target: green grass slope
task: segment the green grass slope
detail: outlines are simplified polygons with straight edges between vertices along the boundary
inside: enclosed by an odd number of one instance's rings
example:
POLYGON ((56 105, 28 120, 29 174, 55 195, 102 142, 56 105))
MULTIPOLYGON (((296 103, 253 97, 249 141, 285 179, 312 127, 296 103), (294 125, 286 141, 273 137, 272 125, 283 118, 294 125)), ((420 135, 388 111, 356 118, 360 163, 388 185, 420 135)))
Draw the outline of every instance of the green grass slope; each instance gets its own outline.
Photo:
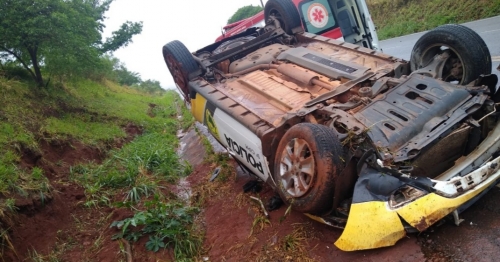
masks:
POLYGON ((175 181, 190 171, 190 167, 180 162, 175 151, 178 144, 176 133, 180 129, 185 129, 193 123, 193 119, 184 106, 183 102, 175 91, 169 90, 160 95, 151 95, 107 81, 100 83, 88 80, 81 80, 52 86, 42 89, 35 88, 31 82, 8 79, 0 76, 0 258, 3 251, 14 249, 9 238, 9 221, 17 209, 16 202, 20 199, 44 198, 51 195, 52 183, 60 183, 52 181, 39 165, 29 166, 24 165, 26 156, 41 156, 45 162, 43 146, 51 143, 75 145, 100 152, 105 157, 97 163, 81 158, 71 165, 62 162, 48 163, 53 166, 64 167, 66 176, 64 183, 74 183, 84 189, 85 197, 81 204, 82 208, 98 209, 108 207, 117 206, 136 211, 140 215, 148 215, 148 220, 134 220, 133 225, 157 226, 148 232, 154 241, 148 243, 147 249, 156 250, 172 239, 178 239, 181 233, 184 239, 180 244, 173 240, 177 258, 195 255, 196 247, 188 250, 182 245, 198 247, 201 243, 196 238, 190 242, 189 226, 193 209, 189 207, 183 207, 176 199, 162 193, 162 184, 175 181), (126 129, 131 126, 140 131, 140 135, 130 142, 131 138, 126 129), (165 224, 170 221, 176 225, 167 235, 156 233, 161 230, 165 231, 165 224), (168 216, 167 212, 186 213, 182 221, 168 216))
POLYGON ((378 31, 378 35, 381 40, 408 34, 431 29, 442 24, 455 23, 463 23, 469 21, 500 15, 500 0, 464 0, 460 1, 452 0, 367 0, 368 7, 378 31))

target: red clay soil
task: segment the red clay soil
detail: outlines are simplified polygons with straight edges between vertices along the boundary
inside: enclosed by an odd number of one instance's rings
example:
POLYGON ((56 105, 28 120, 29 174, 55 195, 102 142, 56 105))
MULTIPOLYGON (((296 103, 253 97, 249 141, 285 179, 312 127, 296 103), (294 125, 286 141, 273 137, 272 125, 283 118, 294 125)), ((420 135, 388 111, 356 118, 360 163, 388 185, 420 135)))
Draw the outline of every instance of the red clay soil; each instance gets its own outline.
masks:
MULTIPOLYGON (((92 246, 99 238, 106 240, 111 239, 111 230, 106 230, 109 226, 108 221, 99 221, 103 214, 110 214, 109 219, 123 219, 131 214, 122 214, 112 209, 104 210, 97 210, 85 208, 81 205, 85 199, 84 189, 69 180, 69 167, 78 164, 91 162, 100 163, 105 156, 105 152, 98 149, 84 145, 77 141, 56 141, 48 142, 43 140, 40 144, 41 152, 37 153, 27 150, 23 154, 21 161, 21 167, 29 170, 35 166, 42 168, 51 185, 51 191, 49 195, 42 198, 37 195, 26 198, 16 198, 16 205, 19 209, 17 213, 11 220, 9 233, 15 252, 6 249, 2 261, 19 261, 39 255, 47 258, 49 254, 63 254, 64 261, 82 261, 82 258, 96 258, 97 253, 92 246), (105 234, 109 231, 109 237, 105 234)), ((137 135, 141 133, 141 129, 135 125, 129 124, 123 128, 128 138, 116 140, 113 147, 120 147, 125 143, 130 141, 137 135)), ((108 258, 105 254, 96 260, 101 261, 116 261, 118 244, 110 242, 110 246, 116 244, 115 252, 109 252, 112 256, 108 258)))
MULTIPOLYGON (((285 217, 286 205, 270 213, 269 223, 255 223, 262 214, 260 207, 249 196, 259 196, 265 204, 274 194, 271 188, 264 184, 261 193, 243 193, 242 186, 253 178, 240 172, 226 181, 207 182, 215 167, 202 163, 194 168, 193 173, 184 180, 182 186, 169 188, 173 193, 194 192, 190 201, 205 201, 199 217, 200 234, 205 234, 203 252, 197 260, 208 261, 426 261, 496 261, 500 253, 500 225, 496 219, 500 213, 497 203, 500 196, 500 189, 496 188, 486 196, 484 201, 464 213, 465 223, 459 227, 448 224, 418 235, 409 235, 392 247, 353 252, 344 252, 332 245, 341 234, 341 230, 321 224, 293 211, 285 217)), ((38 166, 45 170, 53 188, 51 201, 42 203, 40 199, 19 201, 20 210, 10 230, 10 235, 17 252, 17 256, 12 252, 6 252, 2 261, 20 261, 33 256, 33 252, 48 258, 48 254, 57 254, 62 261, 126 261, 127 243, 110 240, 118 231, 114 228, 109 228, 111 222, 132 216, 132 211, 122 208, 90 209, 80 205, 85 200, 84 189, 69 181, 68 177, 70 165, 89 161, 100 162, 104 156, 103 152, 75 143, 50 143, 44 142, 41 155, 27 152, 23 158, 23 166, 27 168, 38 166)), ((156 253, 145 250, 145 243, 148 239, 144 237, 130 246, 133 261, 174 261, 171 250, 161 250, 156 253)), ((141 131, 136 126, 128 126, 124 128, 130 134, 129 140, 141 131)), ((200 146, 196 150, 205 150, 200 146)))
POLYGON ((500 199, 500 188, 494 187, 485 196, 461 215, 464 220, 458 227, 451 223, 446 223, 438 227, 435 227, 421 234, 421 245, 429 261, 498 261, 500 256, 500 221, 498 218, 500 214, 500 205, 498 204, 500 199))
MULTIPOLYGON (((205 234, 204 252, 199 259, 213 261, 304 261, 308 259, 315 261, 329 261, 336 259, 343 261, 357 260, 364 261, 422 261, 423 257, 415 238, 404 239, 395 247, 363 252, 346 253, 337 249, 333 243, 340 234, 340 230, 320 224, 309 219, 300 213, 292 212, 284 218, 286 206, 270 213, 270 224, 258 224, 252 229, 255 217, 261 214, 259 206, 248 197, 252 194, 242 194, 242 187, 252 177, 239 175, 235 181, 234 177, 229 177, 226 182, 206 182, 215 167, 200 163, 186 180, 184 185, 193 189, 194 193, 193 201, 200 197, 200 190, 210 191, 199 218, 201 229, 205 234), (294 247, 285 245, 285 237, 296 232, 294 247)), ((53 254, 64 261, 113 261, 126 260, 127 243, 112 240, 112 236, 118 232, 115 228, 108 228, 112 221, 122 220, 133 215, 130 210, 122 208, 90 209, 81 206, 85 200, 84 189, 68 180, 69 166, 90 161, 99 163, 105 155, 97 149, 85 146, 77 142, 67 143, 55 143, 42 142, 41 146, 42 150, 41 154, 26 152, 23 158, 22 165, 26 168, 41 167, 49 179, 52 187, 51 201, 29 200, 19 201, 20 209, 10 230, 11 239, 17 253, 6 251, 2 260, 7 261, 22 261, 37 254, 47 259, 53 254)), ((134 261, 174 261, 171 250, 165 250, 155 253, 145 250, 145 243, 148 239, 144 237, 136 243, 133 243, 130 248, 134 261)), ((269 186, 264 185, 260 195, 264 203, 274 194, 269 186)), ((129 140, 141 131, 133 126, 123 127, 129 134, 129 140)), ((179 193, 186 188, 173 188, 172 191, 179 193)), ((118 146, 122 145, 124 141, 119 141, 118 146)), ((204 150, 202 146, 197 150, 204 150)))
MULTIPOLYGON (((288 216, 284 217, 287 207, 283 206, 278 210, 270 212, 270 224, 266 224, 262 229, 259 225, 255 226, 252 233, 252 225, 256 216, 263 214, 258 204, 249 197, 258 195, 264 203, 275 194, 269 186, 265 185, 259 194, 251 193, 243 193, 242 186, 253 178, 240 171, 235 182, 233 178, 222 185, 217 195, 210 198, 204 207, 203 215, 206 234, 204 245, 206 252, 202 257, 211 261, 304 261, 308 259, 314 261, 423 261, 424 257, 417 242, 416 237, 410 236, 398 242, 396 246, 368 251, 344 252, 332 245, 340 235, 341 230, 313 221, 301 213, 292 211, 288 216), (288 252, 284 246, 286 237, 294 233, 298 233, 298 246, 294 249, 290 247, 288 252)), ((213 168, 208 170, 205 165, 193 172, 188 179, 194 188, 198 185, 207 184, 213 168)))

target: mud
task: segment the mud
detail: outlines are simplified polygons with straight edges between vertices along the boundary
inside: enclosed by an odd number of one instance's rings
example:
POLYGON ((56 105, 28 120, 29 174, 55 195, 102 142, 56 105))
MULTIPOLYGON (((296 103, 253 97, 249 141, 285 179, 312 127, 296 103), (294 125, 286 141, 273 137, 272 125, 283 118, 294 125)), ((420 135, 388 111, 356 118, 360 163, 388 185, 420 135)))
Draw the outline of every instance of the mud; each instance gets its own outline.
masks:
MULTIPOLYGON (((224 182, 208 182, 216 166, 204 162, 205 149, 196 132, 190 132, 182 138, 186 144, 181 154, 194 164, 193 173, 168 191, 180 194, 185 198, 191 197, 192 202, 205 198, 204 208, 197 220, 205 239, 200 259, 210 261, 439 261, 496 261, 500 254, 500 222, 497 218, 500 213, 500 188, 495 187, 489 193, 461 215, 465 221, 458 227, 450 222, 435 226, 420 234, 411 234, 399 241, 395 246, 366 251, 344 252, 335 247, 334 243, 341 234, 341 230, 318 223, 297 212, 292 211, 286 216, 286 205, 270 213, 269 222, 264 222, 261 208, 250 196, 259 197, 265 203, 275 194, 269 186, 263 185, 261 193, 243 193, 242 186, 255 178, 243 172, 233 162, 235 173, 224 182)), ((37 166, 45 170, 53 189, 47 198, 18 199, 19 211, 13 220, 9 233, 17 253, 6 251, 2 259, 6 261, 22 261, 34 256, 34 252, 48 260, 55 254, 64 261, 117 261, 125 259, 125 243, 112 240, 112 236, 118 232, 115 228, 108 228, 111 222, 132 216, 131 210, 116 207, 98 210, 81 206, 85 199, 84 189, 69 180, 69 166, 88 161, 100 162, 106 156, 100 149, 85 146, 73 141, 61 142, 41 142, 41 152, 24 151, 22 166, 28 169, 37 166)), ((130 245, 134 261, 173 261, 172 251, 167 249, 156 253, 147 251, 144 246, 147 237, 130 245)), ((129 135, 126 140, 118 141, 114 146, 120 146, 141 132, 140 128, 130 125, 123 127, 129 135)))
MULTIPOLYGON (((82 261, 82 258, 93 258, 97 261, 116 261, 117 256, 118 244, 111 242, 112 231, 108 229, 109 225, 106 221, 101 219, 103 213, 108 214, 103 217, 113 217, 115 210, 111 209, 100 211, 83 207, 82 204, 85 200, 84 189, 70 180, 69 175, 69 168, 77 164, 84 164, 89 162, 100 163, 106 155, 103 149, 87 146, 77 141, 51 141, 41 140, 40 145, 40 151, 24 150, 20 165, 24 169, 29 170, 36 166, 44 170, 44 173, 49 180, 51 191, 46 195, 35 195, 24 198, 16 198, 17 213, 10 218, 8 222, 10 240, 15 250, 4 249, 3 261, 23 261, 31 257, 41 256, 47 259, 52 255, 59 255, 66 261, 82 261), (115 247, 110 260, 109 256, 92 246, 97 241, 101 242, 101 240, 115 247)), ((132 124, 122 127, 127 134, 126 138, 116 140, 109 148, 118 148, 129 141, 142 132, 140 128, 132 124)))
MULTIPOLYGON (((315 261, 474 261, 496 261, 500 254, 500 222, 496 219, 500 212, 500 207, 497 203, 500 198, 500 188, 496 187, 460 216, 465 220, 459 227, 447 220, 439 226, 435 226, 420 234, 409 234, 394 246, 379 249, 351 252, 345 252, 338 249, 333 244, 341 234, 341 230, 327 226, 311 220, 300 213, 293 211, 285 217, 286 206, 270 213, 269 224, 252 229, 256 216, 262 215, 259 206, 249 199, 250 195, 259 196, 265 204, 274 194, 273 190, 265 184, 260 194, 244 194, 242 188, 245 183, 256 178, 242 172, 235 166, 235 170, 239 170, 234 179, 227 182, 219 191, 223 192, 219 196, 211 198, 205 206, 203 213, 206 236, 204 247, 208 252, 203 256, 211 261, 304 261, 303 254, 315 261), (283 251, 280 246, 285 238, 301 227, 306 231, 306 237, 302 243, 302 252, 290 251, 283 251)), ((194 187, 208 183, 213 168, 201 164, 188 179, 190 185, 194 187)), ((192 147, 186 154, 203 154, 198 147, 192 147)))
POLYGON ((426 232, 422 233, 419 237, 422 248, 428 259, 434 261, 497 261, 500 256, 500 222, 498 218, 500 214, 500 206, 497 204, 500 199, 500 188, 494 187, 491 191, 471 207, 459 216, 464 220, 458 227, 449 221, 440 226, 432 228, 426 232))

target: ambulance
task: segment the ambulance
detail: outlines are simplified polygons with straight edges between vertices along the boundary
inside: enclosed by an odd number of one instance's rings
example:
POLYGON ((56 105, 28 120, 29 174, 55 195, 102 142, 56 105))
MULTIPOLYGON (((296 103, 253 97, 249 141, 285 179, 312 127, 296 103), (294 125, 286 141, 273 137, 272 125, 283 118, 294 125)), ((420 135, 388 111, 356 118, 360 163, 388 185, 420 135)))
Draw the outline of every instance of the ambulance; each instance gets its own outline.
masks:
MULTIPOLYGON (((355 44, 381 52, 375 26, 369 12, 366 1, 362 0, 292 0, 299 13, 303 28, 307 32, 355 44)), ((256 27, 263 27, 265 24, 265 10, 262 11, 251 17, 223 26, 222 33, 215 41, 218 42, 240 33, 249 28, 256 27)))

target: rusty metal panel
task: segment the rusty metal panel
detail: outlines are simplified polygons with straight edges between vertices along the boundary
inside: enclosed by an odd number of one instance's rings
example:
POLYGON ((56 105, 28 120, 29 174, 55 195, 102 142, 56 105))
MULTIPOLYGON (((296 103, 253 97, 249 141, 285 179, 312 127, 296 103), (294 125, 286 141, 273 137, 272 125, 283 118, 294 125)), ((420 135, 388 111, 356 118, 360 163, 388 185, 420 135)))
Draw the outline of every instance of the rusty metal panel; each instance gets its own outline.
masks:
POLYGON ((437 139, 467 115, 467 110, 474 105, 468 100, 472 98, 467 90, 457 88, 451 84, 442 82, 428 77, 420 76, 414 76, 385 94, 385 98, 373 102, 354 115, 358 120, 368 127, 368 134, 376 146, 386 148, 393 152, 394 161, 403 161, 407 159, 416 157, 421 149, 437 139))
POLYGON ((220 91, 238 103, 246 107, 250 111, 264 120, 276 126, 280 124, 283 116, 290 112, 295 111, 302 107, 305 103, 311 99, 311 95, 306 89, 292 83, 289 83, 282 79, 274 77, 266 72, 260 71, 255 71, 237 79, 228 82, 223 86, 216 86, 220 91), (290 88, 289 85, 295 85, 297 89, 290 88), (302 88, 306 92, 300 92, 302 88))
POLYGON ((265 133, 270 131, 273 128, 271 124, 257 115, 254 114, 249 110, 217 89, 216 86, 210 84, 204 80, 198 80, 190 82, 190 88, 194 91, 198 93, 206 99, 228 114, 234 117, 238 121, 251 130, 260 137, 265 133))
POLYGON ((308 48, 298 47, 296 48, 290 49, 282 53, 278 57, 279 60, 287 60, 306 68, 308 68, 326 76, 336 79, 341 77, 349 79, 354 79, 366 74, 364 73, 370 69, 368 67, 360 66, 359 64, 350 62, 345 60, 341 60, 324 54, 321 50, 312 50, 308 48))
POLYGON ((308 44, 302 45, 311 50, 319 52, 331 58, 353 63, 369 68, 376 73, 379 77, 386 74, 399 76, 408 73, 408 63, 404 60, 400 59, 359 46, 331 39, 326 39, 315 37, 311 37, 315 35, 305 33, 298 36, 300 41, 308 44))

